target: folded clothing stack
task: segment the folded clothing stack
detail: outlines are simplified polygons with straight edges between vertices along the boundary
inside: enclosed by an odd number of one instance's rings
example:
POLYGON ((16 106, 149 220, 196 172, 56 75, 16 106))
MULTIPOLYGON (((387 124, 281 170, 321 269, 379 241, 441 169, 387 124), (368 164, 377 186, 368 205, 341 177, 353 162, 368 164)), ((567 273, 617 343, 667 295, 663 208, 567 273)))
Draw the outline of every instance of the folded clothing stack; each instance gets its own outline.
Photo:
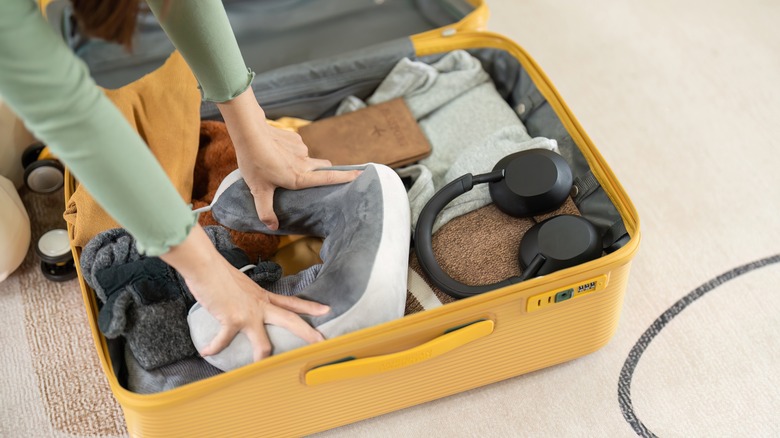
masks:
MULTIPOLYGON (((558 152, 557 141, 543 137, 531 138, 516 113, 500 95, 479 60, 461 49, 448 53, 433 64, 405 59, 399 61, 373 94, 364 102, 353 96, 343 100, 336 113, 342 114, 402 97, 431 145, 432 153, 417 164, 398 169, 399 176, 411 178, 413 182, 408 192, 412 214, 411 226, 413 230, 421 210, 435 192, 451 181, 467 173, 488 173, 500 159, 512 153, 534 148, 542 148, 558 152)), ((441 211, 434 225, 434 232, 452 219, 491 203, 487 185, 481 185, 460 197, 441 211)))

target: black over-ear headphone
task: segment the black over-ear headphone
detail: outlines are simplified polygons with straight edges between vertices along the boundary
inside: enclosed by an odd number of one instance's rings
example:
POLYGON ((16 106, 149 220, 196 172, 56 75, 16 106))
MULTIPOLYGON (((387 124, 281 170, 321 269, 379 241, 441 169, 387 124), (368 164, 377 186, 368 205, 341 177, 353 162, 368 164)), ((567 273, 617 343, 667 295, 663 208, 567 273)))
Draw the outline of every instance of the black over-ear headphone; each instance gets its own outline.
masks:
POLYGON ((420 265, 431 281, 443 291, 456 298, 465 298, 520 282, 534 276, 548 274, 557 270, 574 266, 600 257, 602 253, 602 240, 595 226, 585 218, 572 215, 559 215, 540 222, 527 231, 520 244, 519 251, 519 261, 523 271, 521 276, 509 278, 494 284, 471 286, 458 282, 446 274, 435 259, 432 246, 432 229, 436 217, 443 208, 457 197, 472 189, 475 184, 489 183, 489 192, 494 203, 504 213, 518 217, 529 217, 548 213, 560 207, 569 196, 573 183, 572 172, 565 159, 558 154, 544 149, 531 149, 509 155, 501 159, 490 173, 476 175, 466 174, 446 185, 431 198, 421 212, 415 230, 415 248, 420 265))

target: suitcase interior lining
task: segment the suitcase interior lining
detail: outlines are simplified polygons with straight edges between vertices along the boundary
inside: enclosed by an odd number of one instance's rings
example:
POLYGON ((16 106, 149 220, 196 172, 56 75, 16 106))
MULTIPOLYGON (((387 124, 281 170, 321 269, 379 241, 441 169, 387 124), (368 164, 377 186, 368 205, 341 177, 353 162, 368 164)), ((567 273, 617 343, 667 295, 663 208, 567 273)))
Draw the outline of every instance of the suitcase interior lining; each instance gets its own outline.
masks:
MULTIPOLYGON (((230 21, 248 66, 256 72, 262 72, 320 57, 335 55, 457 23, 475 8, 466 0, 330 0, 326 3, 321 0, 223 0, 230 21)), ((56 0, 46 8, 51 23, 64 37, 69 45, 87 64, 98 85, 108 88, 120 87, 152 71, 161 65, 173 50, 173 46, 150 12, 141 13, 134 41, 134 49, 131 54, 118 45, 82 35, 73 23, 70 7, 65 0, 56 0)))
MULTIPOLYGON (((406 57, 428 63, 434 63, 445 54, 434 55, 417 58, 414 54, 414 47, 407 38, 372 47, 258 74, 252 86, 268 117, 272 119, 287 116, 315 120, 332 116, 340 102, 349 95, 367 98, 401 58, 406 57)), ((596 185, 574 199, 582 215, 593 222, 606 237, 605 248, 625 235, 625 228, 618 210, 592 175, 590 166, 559 118, 518 60, 506 51, 493 48, 467 50, 480 61, 493 80, 499 93, 517 113, 531 136, 556 139, 562 155, 571 166, 575 179, 590 181, 596 185)), ((203 102, 200 115, 205 119, 221 119, 216 106, 210 102, 203 102)))

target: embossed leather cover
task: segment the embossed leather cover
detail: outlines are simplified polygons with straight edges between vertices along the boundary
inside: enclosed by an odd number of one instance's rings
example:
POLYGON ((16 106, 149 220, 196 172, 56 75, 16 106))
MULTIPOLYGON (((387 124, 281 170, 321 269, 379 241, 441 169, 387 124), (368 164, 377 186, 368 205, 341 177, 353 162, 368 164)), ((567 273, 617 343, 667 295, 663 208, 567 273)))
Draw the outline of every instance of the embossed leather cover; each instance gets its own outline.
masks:
POLYGON ((333 165, 351 165, 371 162, 386 165, 390 167, 401 167, 415 162, 431 154, 431 146, 402 98, 367 107, 353 112, 316 121, 302 128, 298 132, 307 146, 311 157, 331 160, 333 165))

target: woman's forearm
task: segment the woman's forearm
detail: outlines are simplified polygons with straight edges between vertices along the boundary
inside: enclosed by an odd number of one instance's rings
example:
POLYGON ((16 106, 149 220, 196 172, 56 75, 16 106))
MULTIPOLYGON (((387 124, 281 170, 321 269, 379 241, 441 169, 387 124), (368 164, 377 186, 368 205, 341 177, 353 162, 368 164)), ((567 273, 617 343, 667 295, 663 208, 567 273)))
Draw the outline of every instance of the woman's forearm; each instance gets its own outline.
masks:
POLYGON ((247 89, 235 98, 226 102, 218 103, 217 106, 228 128, 231 137, 236 147, 240 147, 260 135, 268 135, 264 131, 267 126, 264 112, 258 103, 251 89, 247 89))
POLYGON ((254 76, 247 68, 241 54, 221 0, 179 0, 175 1, 155 0, 147 0, 148 5, 175 46, 182 54, 201 85, 204 101, 224 102, 235 98, 249 87, 254 76))
MULTIPOLYGON (((160 258, 171 266, 183 276, 188 281, 202 282, 213 274, 214 269, 219 268, 223 257, 218 253, 201 226, 196 225, 190 232, 186 239, 166 253, 162 254, 160 258)), ((201 302, 204 306, 209 307, 209 294, 201 294, 197 288, 192 290, 193 295, 197 301, 201 302)))

